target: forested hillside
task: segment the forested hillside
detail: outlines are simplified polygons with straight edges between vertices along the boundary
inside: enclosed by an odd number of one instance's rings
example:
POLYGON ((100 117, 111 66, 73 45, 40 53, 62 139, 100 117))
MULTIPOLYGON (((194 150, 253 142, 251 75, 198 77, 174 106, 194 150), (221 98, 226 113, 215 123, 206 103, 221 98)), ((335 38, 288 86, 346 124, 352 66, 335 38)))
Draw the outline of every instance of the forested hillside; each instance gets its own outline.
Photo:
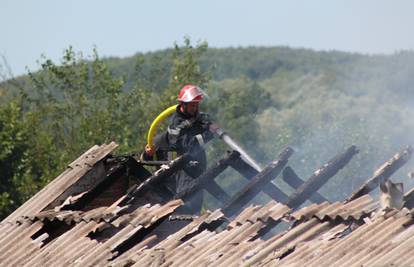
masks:
MULTIPOLYGON (((152 120, 160 111, 174 103, 179 88, 186 83, 197 83, 205 89, 209 97, 203 107, 236 140, 263 165, 274 159, 283 147, 289 145, 296 149, 290 163, 302 178, 306 179, 322 164, 350 145, 356 145, 361 152, 321 192, 331 200, 342 199, 379 165, 404 146, 413 144, 414 114, 414 52, 401 52, 390 56, 350 54, 336 51, 322 52, 284 47, 256 47, 220 49, 208 48, 206 43, 192 44, 187 38, 183 44, 164 51, 136 55, 129 58, 113 58, 101 59, 96 51, 90 52, 90 56, 85 56, 69 48, 62 57, 61 62, 53 62, 45 57, 40 59, 40 71, 31 72, 25 77, 11 78, 0 85, 0 172, 2 182, 0 186, 0 218, 8 214, 62 171, 69 162, 93 145, 113 140, 120 144, 119 153, 140 152, 145 143, 145 134, 152 120)), ((209 148, 210 158, 220 155, 227 147, 217 139, 209 148)), ((405 174, 414 164, 410 163, 394 179, 412 185, 405 174)), ((224 184, 230 185, 232 180, 230 175, 224 184)))

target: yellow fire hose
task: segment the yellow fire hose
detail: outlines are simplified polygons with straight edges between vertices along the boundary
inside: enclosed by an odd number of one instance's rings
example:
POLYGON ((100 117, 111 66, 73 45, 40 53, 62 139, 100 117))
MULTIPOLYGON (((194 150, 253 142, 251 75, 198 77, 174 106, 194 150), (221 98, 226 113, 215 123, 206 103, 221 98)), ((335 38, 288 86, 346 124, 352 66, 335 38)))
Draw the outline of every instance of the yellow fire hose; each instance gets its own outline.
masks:
POLYGON ((178 105, 174 105, 166 109, 158 115, 152 123, 149 129, 147 137, 147 145, 152 149, 154 149, 154 146, 153 141, 157 131, 159 124, 162 122, 169 116, 173 113, 174 113, 178 105))

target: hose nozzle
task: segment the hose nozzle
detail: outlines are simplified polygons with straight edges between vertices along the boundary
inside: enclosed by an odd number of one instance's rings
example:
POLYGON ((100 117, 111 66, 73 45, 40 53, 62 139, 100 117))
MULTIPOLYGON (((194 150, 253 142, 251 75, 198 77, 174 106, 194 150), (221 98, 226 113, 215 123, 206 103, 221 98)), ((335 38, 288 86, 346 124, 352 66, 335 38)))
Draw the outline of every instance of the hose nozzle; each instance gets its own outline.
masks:
POLYGON ((225 133, 225 131, 223 129, 219 128, 217 128, 217 130, 215 132, 219 138, 222 138, 225 133))

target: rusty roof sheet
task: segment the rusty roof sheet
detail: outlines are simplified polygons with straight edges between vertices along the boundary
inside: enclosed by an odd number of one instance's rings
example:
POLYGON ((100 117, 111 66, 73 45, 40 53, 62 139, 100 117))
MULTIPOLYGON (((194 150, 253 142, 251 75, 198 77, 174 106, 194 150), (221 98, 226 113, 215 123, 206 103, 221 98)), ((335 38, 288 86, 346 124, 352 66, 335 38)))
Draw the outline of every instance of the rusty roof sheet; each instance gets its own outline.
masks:
POLYGON ((254 238, 265 223, 259 220, 254 222, 246 221, 242 224, 237 224, 218 233, 205 230, 183 242, 172 242, 168 239, 149 249, 141 247, 126 259, 125 257, 114 260, 113 265, 124 263, 135 264, 132 266, 148 266, 157 262, 161 266, 206 266, 337 266, 366 266, 376 266, 383 262, 389 264, 395 263, 405 265, 413 264, 414 257, 403 256, 409 253, 414 245, 414 239, 410 238, 414 232, 411 215, 399 213, 395 214, 390 213, 387 217, 382 217, 358 227, 347 224, 330 221, 322 222, 315 217, 298 225, 290 230, 274 236, 266 241, 254 238))
POLYGON ((163 205, 158 204, 152 205, 152 206, 148 204, 140 207, 134 211, 130 213, 121 216, 111 223, 118 228, 121 224, 122 225, 130 224, 134 226, 141 225, 147 227, 160 218, 172 213, 178 207, 184 203, 181 199, 176 199, 178 200, 173 200, 163 205))
POLYGON ((321 210, 306 208, 294 213, 291 218, 300 218, 301 222, 289 230, 273 235, 267 240, 260 239, 259 233, 269 222, 279 221, 289 213, 290 209, 280 203, 270 202, 263 206, 252 206, 247 208, 223 229, 219 231, 208 230, 205 226, 223 219, 222 211, 206 212, 164 239, 154 243, 157 238, 150 232, 120 254, 119 248, 132 241, 139 233, 156 226, 159 221, 173 212, 182 202, 178 200, 171 201, 163 205, 145 205, 124 214, 125 210, 113 213, 114 217, 108 222, 98 216, 100 211, 103 215, 109 209, 116 211, 115 207, 105 207, 82 213, 76 213, 80 220, 71 219, 72 227, 51 240, 46 241, 49 236, 47 232, 33 237, 35 233, 39 233, 44 225, 42 218, 49 220, 51 216, 67 218, 74 215, 75 211, 45 212, 32 218, 27 218, 16 223, 4 222, 0 223, 0 262, 10 266, 16 265, 31 266, 53 266, 58 265, 81 266, 109 265, 114 266, 147 266, 157 263, 161 266, 184 266, 188 265, 237 266, 334 266, 376 266, 380 263, 403 265, 414 264, 414 257, 406 257, 414 245, 414 229, 412 215, 408 213, 393 211, 374 219, 357 220, 357 211, 361 212, 371 205, 372 199, 366 197, 344 204, 319 205, 321 210), (91 233, 97 235, 104 234, 107 228, 113 229, 105 239, 95 239, 91 233), (339 218, 349 218, 349 220, 321 220, 321 218, 339 218))
POLYGON ((346 220, 351 219, 359 220, 363 216, 369 214, 378 207, 378 203, 373 201, 369 195, 365 195, 348 203, 334 202, 333 204, 326 202, 319 204, 312 204, 308 206, 303 208, 296 212, 292 214, 292 217, 297 220, 301 220, 308 219, 315 217, 319 218, 320 220, 331 219, 333 220, 338 219, 346 220))
POLYGON ((317 238, 311 240, 298 243, 291 247, 291 252, 281 259, 274 257, 268 257, 267 262, 263 261, 261 262, 270 266, 303 266, 304 263, 307 266, 392 266, 406 266, 414 264, 413 258, 408 255, 409 249, 414 246, 413 240, 411 237, 414 232, 411 216, 404 215, 402 216, 391 216, 387 218, 380 218, 371 223, 366 223, 354 230, 347 230, 351 232, 343 237, 336 236, 329 239, 317 238))
POLYGON ((163 205, 157 204, 153 205, 147 204, 138 208, 134 211, 121 215, 119 215, 129 207, 127 206, 118 207, 120 206, 101 207, 84 212, 80 211, 65 210, 59 211, 50 210, 44 211, 32 216, 22 216, 17 222, 22 222, 27 219, 34 221, 38 220, 42 221, 46 220, 51 221, 59 220, 69 224, 73 223, 94 221, 98 223, 102 221, 109 222, 114 226, 117 227, 123 226, 129 223, 136 227, 139 225, 146 227, 150 226, 152 223, 160 218, 170 214, 177 208, 184 203, 180 198, 169 202, 163 205))
POLYGON ((92 220, 96 222, 104 221, 108 222, 115 218, 121 212, 128 208, 128 206, 121 206, 123 207, 116 206, 112 206, 108 207, 105 206, 97 208, 84 212, 75 210, 49 210, 43 211, 37 214, 29 216, 23 216, 16 221, 21 222, 27 219, 34 221, 38 220, 42 221, 46 220, 51 221, 57 220, 66 222, 67 224, 76 223, 82 221, 88 222, 92 220))
POLYGON ((0 241, 0 263, 4 266, 24 265, 31 266, 45 266, 68 265, 81 266, 106 264, 109 260, 117 254, 114 250, 128 240, 138 233, 141 229, 149 227, 157 222, 162 218, 172 213, 176 208, 182 204, 182 200, 174 200, 162 205, 147 205, 129 214, 129 219, 124 226, 114 225, 101 220, 102 218, 94 215, 98 215, 98 210, 105 212, 102 208, 82 213, 69 211, 42 213, 32 218, 22 219, 18 222, 13 223, 3 222, 0 225, 1 234, 0 241), (40 218, 49 220, 52 215, 59 216, 64 220, 68 220, 68 217, 72 216, 71 222, 75 222, 71 228, 60 235, 50 242, 43 243, 50 235, 46 232, 35 239, 31 238, 44 227, 44 222, 40 218), (89 236, 89 234, 108 228, 112 227, 113 234, 102 243, 89 236), (78 216, 79 220, 75 220, 74 214, 78 216))
POLYGON ((69 204, 81 198, 85 192, 78 192, 72 196, 63 193, 111 151, 115 148, 115 144, 94 147, 71 164, 65 172, 6 219, 0 223, 0 266, 132 266, 197 266, 201 265, 226 266, 362 266, 395 265, 399 266, 414 265, 414 256, 410 256, 414 243, 414 223, 411 212, 392 210, 379 216, 371 217, 371 213, 378 205, 367 195, 347 203, 324 203, 317 205, 311 205, 291 214, 290 208, 273 200, 263 206, 251 206, 245 209, 226 225, 216 228, 216 224, 226 219, 221 210, 207 211, 189 222, 177 223, 178 227, 165 236, 158 237, 160 228, 174 225, 167 218, 182 204, 182 200, 173 200, 163 204, 149 204, 138 206, 119 206, 125 196, 120 198, 108 207, 104 206, 87 211, 63 210, 64 205, 58 205, 51 210, 44 210, 58 197, 64 196, 69 204), (294 222, 288 230, 274 233, 266 240, 262 239, 262 230, 275 225, 283 219, 294 222))
POLYGON ((61 174, 30 199, 6 218, 2 221, 9 221, 11 222, 17 220, 19 217, 33 215, 38 213, 44 209, 51 203, 60 196, 72 185, 85 175, 93 166, 95 164, 107 155, 117 147, 116 143, 112 142, 112 143, 99 146, 95 145, 81 156, 69 165, 67 169, 61 174))
POLYGON ((243 210, 233 221, 229 223, 229 227, 235 227, 236 225, 240 225, 248 221, 253 223, 260 220, 265 222, 271 219, 275 221, 279 220, 290 211, 290 208, 282 204, 272 200, 263 206, 257 205, 253 205, 243 210))

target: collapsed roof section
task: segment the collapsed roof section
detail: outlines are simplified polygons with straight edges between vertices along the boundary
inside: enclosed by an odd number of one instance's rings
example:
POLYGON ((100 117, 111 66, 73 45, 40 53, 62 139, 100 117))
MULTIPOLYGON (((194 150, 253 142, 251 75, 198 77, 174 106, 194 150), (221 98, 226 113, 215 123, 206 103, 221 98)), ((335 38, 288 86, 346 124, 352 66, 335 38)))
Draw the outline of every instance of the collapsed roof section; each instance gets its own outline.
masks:
POLYGON ((376 187, 380 181, 385 181, 411 157, 411 148, 404 149, 385 163, 357 190, 344 202, 329 203, 316 191, 347 164, 358 151, 353 145, 319 168, 305 181, 301 180, 288 165, 288 160, 294 151, 288 147, 278 157, 259 173, 243 161, 237 152, 230 152, 194 181, 193 186, 178 196, 174 196, 164 184, 165 180, 186 164, 188 157, 183 155, 153 174, 147 171, 140 162, 129 156, 114 157, 110 154, 116 147, 115 143, 93 147, 68 166, 64 172, 42 190, 0 223, 0 265, 15 266, 53 266, 57 265, 82 266, 186 266, 212 265, 217 266, 274 266, 278 265, 307 266, 351 266, 387 264, 407 265, 414 264, 414 257, 407 257, 407 253, 414 245, 411 237, 414 232, 412 215, 407 208, 412 208, 414 190, 405 195, 406 208, 400 211, 391 209, 381 216, 371 216, 372 212, 378 210, 378 203, 367 194, 376 187), (206 190, 222 203, 221 209, 205 212, 200 215, 182 215, 174 212, 200 190, 206 190), (249 183, 232 196, 215 182, 214 178, 228 167, 235 169, 249 183), (271 181, 280 175, 295 190, 291 195, 286 194, 271 181), (260 191, 274 199, 265 205, 248 205, 260 191), (315 203, 298 210, 307 199, 315 203))

